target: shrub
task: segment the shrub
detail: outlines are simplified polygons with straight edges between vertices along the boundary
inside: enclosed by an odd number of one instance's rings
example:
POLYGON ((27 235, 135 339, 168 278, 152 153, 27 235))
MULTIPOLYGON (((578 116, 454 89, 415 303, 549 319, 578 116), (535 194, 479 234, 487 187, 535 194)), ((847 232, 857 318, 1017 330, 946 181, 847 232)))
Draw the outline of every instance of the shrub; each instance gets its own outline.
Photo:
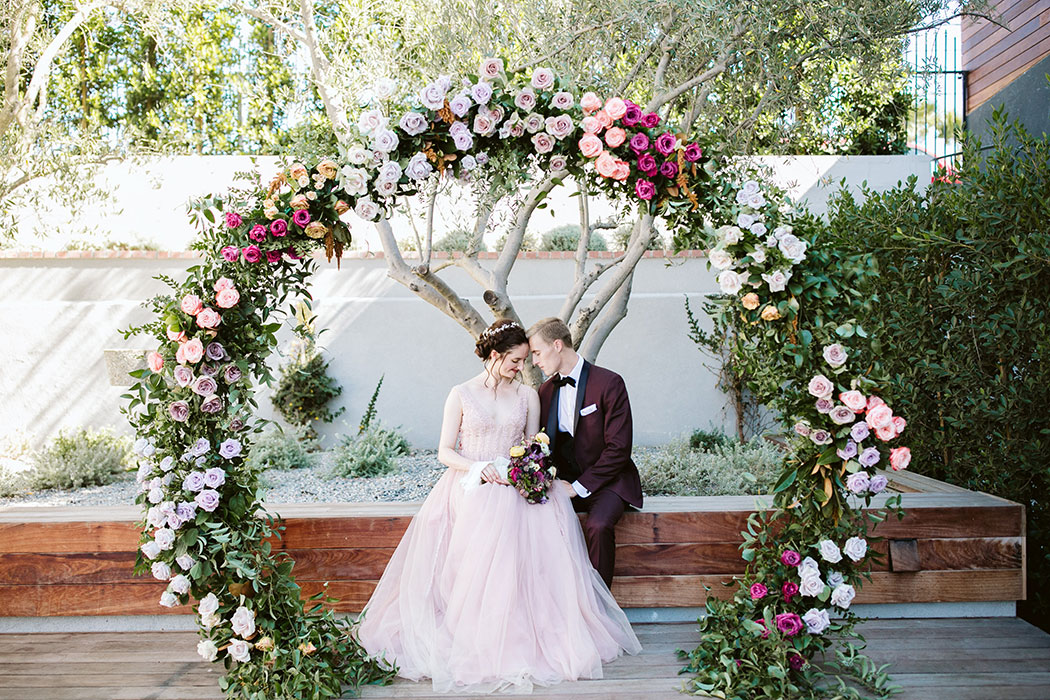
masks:
MULTIPOLYGON (((542 235, 540 250, 547 251, 575 251, 579 245, 580 237, 580 227, 576 225, 564 225, 550 230, 542 235)), ((588 243, 588 251, 604 251, 608 250, 605 238, 599 231, 594 231, 591 236, 588 243)))
POLYGON ((329 423, 342 413, 344 409, 333 412, 328 407, 328 403, 342 394, 342 389, 327 372, 330 363, 320 355, 313 340, 312 328, 308 328, 305 336, 298 340, 299 346, 293 354, 293 359, 282 370, 277 389, 271 399, 274 406, 290 424, 306 428, 305 436, 316 438, 313 422, 329 423))
POLYGON ((286 470, 313 467, 314 459, 309 453, 309 448, 314 444, 312 438, 307 435, 305 428, 290 433, 278 430, 270 430, 263 433, 251 446, 246 460, 251 467, 261 470, 266 469, 286 470))
POLYGON ((713 450, 718 447, 725 446, 729 444, 731 440, 724 432, 718 429, 706 430, 696 429, 690 437, 689 444, 692 449, 708 452, 713 450))
POLYGON ((770 492, 783 467, 783 454, 778 448, 761 438, 755 438, 744 444, 726 438, 726 443, 714 445, 709 451, 700 451, 691 447, 691 440, 678 439, 650 454, 639 457, 638 464, 644 492, 651 495, 702 496, 735 495, 770 492))
POLYGON ((78 488, 91 485, 102 485, 112 482, 115 476, 127 468, 131 457, 130 445, 127 438, 116 436, 105 430, 95 431, 80 429, 72 433, 62 432, 32 459, 33 469, 24 474, 29 487, 35 489, 62 488, 78 488))
POLYGON ((334 449, 332 475, 340 477, 372 477, 389 473, 395 469, 397 456, 406 455, 410 452, 410 446, 406 439, 395 429, 388 429, 373 421, 365 430, 355 436, 345 436, 340 444, 334 449))
MULTIPOLYGON (((474 242, 474 230, 465 228, 455 228, 439 240, 433 242, 432 247, 433 251, 454 252, 464 252, 470 249, 474 242)), ((477 250, 483 252, 488 250, 483 240, 477 241, 477 250)))

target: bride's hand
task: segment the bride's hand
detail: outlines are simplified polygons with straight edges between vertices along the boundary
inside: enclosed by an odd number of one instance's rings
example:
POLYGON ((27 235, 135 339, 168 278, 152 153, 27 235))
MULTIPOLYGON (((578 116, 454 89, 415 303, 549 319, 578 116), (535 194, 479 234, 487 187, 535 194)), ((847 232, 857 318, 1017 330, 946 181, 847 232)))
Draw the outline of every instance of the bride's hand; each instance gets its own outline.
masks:
POLYGON ((499 473, 491 463, 482 470, 481 477, 484 482, 505 485, 509 484, 509 482, 502 478, 499 473))

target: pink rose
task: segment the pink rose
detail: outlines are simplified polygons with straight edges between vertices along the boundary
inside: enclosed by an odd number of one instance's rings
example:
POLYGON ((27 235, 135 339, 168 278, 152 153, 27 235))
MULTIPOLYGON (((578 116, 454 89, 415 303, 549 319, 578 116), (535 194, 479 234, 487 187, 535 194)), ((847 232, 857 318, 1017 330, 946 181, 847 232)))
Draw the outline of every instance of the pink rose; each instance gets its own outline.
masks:
POLYGON ((611 178, 617 173, 617 161, 612 155, 607 152, 603 152, 598 157, 595 163, 596 170, 602 177, 611 178))
POLYGON ((624 116, 627 110, 627 106, 623 99, 617 97, 613 97, 606 101, 604 108, 606 113, 614 120, 619 120, 624 116))
POLYGON ((588 158, 592 158, 602 153, 604 149, 601 139, 596 136, 592 133, 588 133, 580 139, 579 146, 582 154, 588 158))
MULTIPOLYGON (((225 288, 218 291, 216 295, 216 304, 221 308, 227 309, 231 308, 239 302, 239 294, 236 289, 230 288, 225 288)), ((200 322, 199 316, 197 321, 200 322)))
POLYGON ((251 240, 258 242, 265 240, 267 233, 266 227, 256 224, 258 225, 253 226, 248 235, 251 240))
POLYGON ((186 313, 192 315, 198 314, 203 308, 203 304, 198 296, 191 294, 187 294, 182 300, 180 306, 181 310, 186 313))
POLYGON ((209 307, 200 312, 197 316, 197 323, 201 328, 212 329, 216 328, 221 323, 221 317, 219 313, 213 309, 209 307))
POLYGON ((553 150, 555 143, 554 137, 545 132, 541 132, 534 135, 531 140, 534 147, 537 153, 542 154, 548 153, 553 150))
POLYGON ((892 425, 894 430, 897 435, 900 435, 904 430, 907 424, 904 418, 899 416, 894 416, 892 420, 892 425))
POLYGON ((203 356, 204 350, 202 342, 199 338, 195 338, 180 346, 179 350, 182 352, 187 363, 194 363, 200 361, 203 356))
POLYGON ((587 92, 581 97, 580 104, 585 114, 589 115, 599 110, 602 106, 602 100, 593 92, 587 92))
POLYGON ((884 402, 873 407, 869 398, 869 409, 866 416, 866 421, 870 428, 876 429, 883 428, 888 426, 892 428, 892 422, 893 416, 892 411, 884 402))
POLYGON ((626 139, 626 131, 618 126, 608 129, 605 135, 605 141, 608 146, 612 148, 615 148, 623 144, 626 139))
POLYGON ((630 174, 630 168, 628 164, 622 160, 618 160, 616 163, 616 167, 612 177, 616 180, 622 182, 626 181, 630 174))
POLYGON ((750 586, 749 592, 752 600, 759 600, 765 597, 768 593, 768 589, 764 584, 756 582, 750 586))
POLYGON ((861 392, 854 390, 841 392, 838 399, 855 413, 863 413, 867 405, 867 399, 861 392))
POLYGON ((180 422, 184 422, 188 419, 189 411, 189 404, 185 401, 179 400, 181 401, 176 401, 169 405, 169 414, 173 420, 180 422))
POLYGON ((595 113, 595 118, 599 121, 604 128, 610 128, 613 124, 614 121, 610 115, 603 109, 595 113))
POLYGON ((235 246, 226 246, 222 248, 221 253, 222 257, 228 262, 236 262, 240 256, 240 249, 235 246))
POLYGON ((278 237, 282 237, 286 235, 287 231, 287 222, 283 219, 276 219, 270 223, 270 229, 273 236, 278 237))
POLYGON ((502 59, 494 58, 485 58, 480 65, 479 72, 481 77, 491 79, 498 77, 504 70, 502 59))
POLYGON ((234 288, 235 284, 230 278, 225 277, 221 277, 214 283, 213 287, 214 291, 218 292, 224 289, 230 289, 234 288))
POLYGON ((885 405, 885 402, 879 397, 874 395, 868 397, 868 401, 867 408, 869 411, 876 406, 885 405))
POLYGON ((910 463, 911 457, 910 449, 906 447, 899 447, 891 450, 890 457, 890 463, 893 470, 897 471, 906 469, 910 463))
POLYGON ((877 438, 882 441, 887 442, 895 438, 897 434, 893 427, 891 423, 885 426, 877 428, 874 431, 877 438))
POLYGON ((262 254, 258 246, 252 245, 243 250, 243 256, 245 261, 251 263, 259 262, 262 258, 262 254))
POLYGON ((655 187, 652 182, 644 179, 640 179, 636 182, 635 193, 640 199, 648 201, 652 199, 655 194, 655 187))
POLYGON ((822 374, 818 374, 811 379, 808 385, 808 392, 813 396, 819 398, 827 398, 831 396, 834 390, 834 384, 822 374))
POLYGON ((594 134, 601 130, 602 126, 600 122, 593 116, 586 116, 581 122, 581 126, 586 133, 590 134, 594 134))
POLYGON ((164 367, 164 360, 162 355, 157 352, 150 352, 147 356, 147 362, 149 367, 152 372, 158 372, 164 367))
POLYGON ((186 336, 184 332, 180 330, 176 329, 168 329, 166 332, 167 338, 171 341, 182 343, 186 342, 186 336))
POLYGON ((242 223, 242 217, 238 214, 234 212, 226 212, 225 217, 226 225, 230 228, 235 228, 239 227, 242 223))
POLYGON ((660 123, 661 119, 655 112, 645 113, 641 118, 641 122, 644 127, 649 129, 654 128, 660 123))

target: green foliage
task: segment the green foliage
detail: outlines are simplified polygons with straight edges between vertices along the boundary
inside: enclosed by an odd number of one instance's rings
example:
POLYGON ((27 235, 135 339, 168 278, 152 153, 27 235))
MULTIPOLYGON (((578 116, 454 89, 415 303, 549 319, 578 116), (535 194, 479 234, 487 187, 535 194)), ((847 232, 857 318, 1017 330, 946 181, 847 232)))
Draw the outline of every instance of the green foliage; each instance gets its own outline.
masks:
POLYGON ((1034 138, 996 112, 990 144, 967 141, 962 162, 953 175, 939 178, 921 193, 915 180, 883 193, 865 192, 865 201, 859 204, 845 190, 831 203, 829 235, 837 249, 857 255, 872 254, 878 263, 878 274, 864 277, 856 288, 868 302, 862 306, 863 325, 876 339, 875 358, 890 379, 908 423, 914 456, 923 473, 972 489, 991 493, 1025 504, 1028 532, 1029 600, 1019 604, 1023 615, 1050 630, 1050 595, 1040 583, 1050 576, 1050 470, 1050 430, 1045 419, 1050 400, 1050 312, 1047 307, 1050 291, 1050 145, 1045 137, 1034 138))
POLYGON ((706 430, 702 429, 697 429, 690 435, 689 442, 690 449, 706 452, 714 451, 714 449, 728 445, 732 442, 731 438, 719 429, 706 430))
MULTIPOLYGON (((544 251, 576 251, 580 243, 580 226, 571 224, 553 228, 542 235, 540 249, 544 251)), ((588 242, 588 251, 604 251, 608 249, 605 238, 600 231, 594 231, 588 242)))
POLYGON ((113 435, 107 431, 94 431, 87 429, 79 429, 70 433, 62 432, 33 457, 33 470, 25 475, 30 488, 37 489, 60 488, 79 488, 84 486, 108 484, 115 476, 125 470, 131 457, 130 446, 126 438, 113 435))
POLYGON ((483 240, 475 238, 473 229, 458 227, 449 232, 440 239, 434 241, 432 247, 434 251, 453 252, 465 252, 471 250, 476 250, 482 252, 487 251, 487 247, 483 240))
POLYGON ((378 476, 392 472, 396 466, 396 458, 410 453, 410 445, 397 429, 387 429, 377 422, 373 422, 359 434, 352 436, 345 436, 342 442, 334 450, 332 475, 339 477, 369 477, 378 476))
POLYGON ((312 467, 315 461, 307 449, 313 439, 301 428, 297 433, 290 434, 279 430, 269 430, 260 435, 249 449, 247 461, 251 468, 260 471, 267 469, 286 470, 312 467))
POLYGON ((374 390, 364 413, 359 423, 359 429, 358 434, 362 433, 369 428, 377 414, 376 406, 379 393, 386 375, 382 375, 374 390))
POLYGON ((676 440, 652 454, 647 454, 637 460, 644 492, 651 495, 710 496, 770 493, 781 471, 784 459, 783 451, 761 438, 756 438, 746 444, 742 444, 723 435, 716 439, 716 433, 706 433, 703 448, 697 448, 691 444, 701 431, 697 431, 689 440, 683 439, 676 440))
POLYGON ((303 340, 307 348, 283 368, 276 390, 271 400, 274 406, 288 422, 295 426, 306 427, 309 435, 316 436, 314 423, 329 423, 343 412, 343 407, 333 413, 328 407, 329 402, 341 395, 342 389, 327 372, 330 363, 321 356, 311 340, 303 340))

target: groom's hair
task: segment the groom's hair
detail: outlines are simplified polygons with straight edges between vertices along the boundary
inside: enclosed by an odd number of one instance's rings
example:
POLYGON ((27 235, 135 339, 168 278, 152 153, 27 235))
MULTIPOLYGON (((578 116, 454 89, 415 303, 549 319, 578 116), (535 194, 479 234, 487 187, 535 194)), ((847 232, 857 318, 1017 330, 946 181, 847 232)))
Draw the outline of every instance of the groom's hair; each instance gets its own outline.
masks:
POLYGON ((564 346, 575 349, 569 328, 560 318, 554 317, 550 317, 541 320, 532 325, 526 335, 531 338, 532 336, 537 335, 547 343, 552 343, 556 340, 561 340, 564 346))

